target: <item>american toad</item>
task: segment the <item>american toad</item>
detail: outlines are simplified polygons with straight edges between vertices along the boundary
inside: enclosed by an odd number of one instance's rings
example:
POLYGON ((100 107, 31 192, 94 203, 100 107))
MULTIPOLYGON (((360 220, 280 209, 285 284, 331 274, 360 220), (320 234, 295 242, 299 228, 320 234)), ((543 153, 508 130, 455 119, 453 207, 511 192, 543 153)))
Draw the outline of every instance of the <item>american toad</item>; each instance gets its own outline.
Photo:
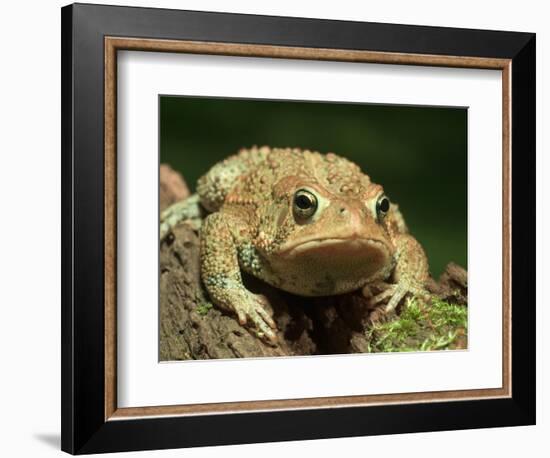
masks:
MULTIPOLYGON (((215 165, 198 181, 197 192, 201 205, 209 212, 200 229, 200 255, 202 280, 214 304, 221 308, 234 312, 241 324, 253 327, 261 338, 276 342, 275 325, 266 297, 251 293, 243 284, 240 271, 245 271, 275 287, 298 295, 309 296, 337 295, 361 289, 373 305, 382 304, 386 312, 393 310, 406 295, 425 295, 425 284, 428 278, 428 263, 423 248, 409 233, 397 205, 391 202, 380 185, 375 183, 352 162, 333 153, 323 154, 306 150, 286 148, 253 147, 245 149, 215 165)), ((176 208, 168 209, 162 217, 161 237, 179 220, 188 215, 176 208)))

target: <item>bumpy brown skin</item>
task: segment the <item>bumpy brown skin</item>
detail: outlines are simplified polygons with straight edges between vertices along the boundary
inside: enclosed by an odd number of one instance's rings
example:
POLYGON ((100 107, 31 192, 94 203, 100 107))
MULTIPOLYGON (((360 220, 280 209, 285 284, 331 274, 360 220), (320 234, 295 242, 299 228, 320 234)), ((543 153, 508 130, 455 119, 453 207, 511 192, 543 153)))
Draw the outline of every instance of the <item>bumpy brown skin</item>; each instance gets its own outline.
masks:
POLYGON ((199 180, 197 190, 202 205, 210 212, 201 229, 201 268, 203 281, 213 302, 218 306, 236 313, 241 324, 251 325, 261 338, 276 342, 275 326, 267 300, 246 290, 241 279, 241 269, 278 288, 303 296, 335 295, 361 289, 373 304, 387 303, 384 310, 391 311, 408 294, 426 296, 424 285, 428 278, 428 263, 422 247, 407 231, 403 218, 394 203, 384 215, 376 205, 384 194, 382 187, 376 184, 353 163, 332 153, 325 154, 288 148, 253 147, 240 152, 217 164, 199 180), (294 197, 298 190, 305 190, 315 196, 318 205, 313 215, 305 217, 297 212, 294 197))

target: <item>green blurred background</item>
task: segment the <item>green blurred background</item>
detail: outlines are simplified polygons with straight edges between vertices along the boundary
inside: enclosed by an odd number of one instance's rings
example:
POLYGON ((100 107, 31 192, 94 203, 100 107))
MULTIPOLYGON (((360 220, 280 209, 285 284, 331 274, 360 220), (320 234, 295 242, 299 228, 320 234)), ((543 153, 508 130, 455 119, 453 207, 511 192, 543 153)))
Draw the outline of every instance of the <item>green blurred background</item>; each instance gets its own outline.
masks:
POLYGON ((451 260, 467 268, 467 109, 459 108, 281 101, 171 96, 160 96, 160 161, 181 172, 193 192, 196 180, 218 161, 236 152, 242 147, 266 145, 284 147, 297 147, 326 152, 332 151, 357 163, 374 181, 383 185, 388 196, 399 205, 411 232, 426 249, 432 275, 437 278, 451 260))

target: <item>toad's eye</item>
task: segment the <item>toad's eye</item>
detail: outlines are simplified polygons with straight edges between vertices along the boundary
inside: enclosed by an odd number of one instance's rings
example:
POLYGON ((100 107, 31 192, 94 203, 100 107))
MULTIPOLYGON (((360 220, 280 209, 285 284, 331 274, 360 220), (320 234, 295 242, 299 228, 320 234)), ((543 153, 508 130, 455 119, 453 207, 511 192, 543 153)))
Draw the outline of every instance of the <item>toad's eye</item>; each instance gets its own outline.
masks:
POLYGON ((384 195, 381 195, 378 199, 376 205, 376 213, 379 220, 386 216, 390 208, 390 202, 388 198, 384 195))
POLYGON ((297 219, 305 219, 309 218, 314 215, 317 209, 318 205, 317 199, 315 195, 309 191, 304 189, 300 189, 294 194, 293 203, 293 210, 294 214, 297 219))

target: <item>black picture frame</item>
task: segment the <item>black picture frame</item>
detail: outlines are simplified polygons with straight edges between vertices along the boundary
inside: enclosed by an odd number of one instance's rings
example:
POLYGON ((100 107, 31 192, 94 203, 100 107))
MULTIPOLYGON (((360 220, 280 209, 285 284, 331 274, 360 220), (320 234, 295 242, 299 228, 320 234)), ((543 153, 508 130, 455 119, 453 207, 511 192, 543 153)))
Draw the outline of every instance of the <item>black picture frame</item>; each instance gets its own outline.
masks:
POLYGON ((535 34, 526 33, 278 17, 79 4, 62 7, 62 421, 62 450, 75 454, 356 436, 535 424, 535 96, 535 34), (105 420, 104 227, 104 36, 151 38, 359 50, 451 56, 463 56, 511 59, 512 176, 511 205, 522 209, 512 213, 512 396, 508 398, 262 412, 105 420))

